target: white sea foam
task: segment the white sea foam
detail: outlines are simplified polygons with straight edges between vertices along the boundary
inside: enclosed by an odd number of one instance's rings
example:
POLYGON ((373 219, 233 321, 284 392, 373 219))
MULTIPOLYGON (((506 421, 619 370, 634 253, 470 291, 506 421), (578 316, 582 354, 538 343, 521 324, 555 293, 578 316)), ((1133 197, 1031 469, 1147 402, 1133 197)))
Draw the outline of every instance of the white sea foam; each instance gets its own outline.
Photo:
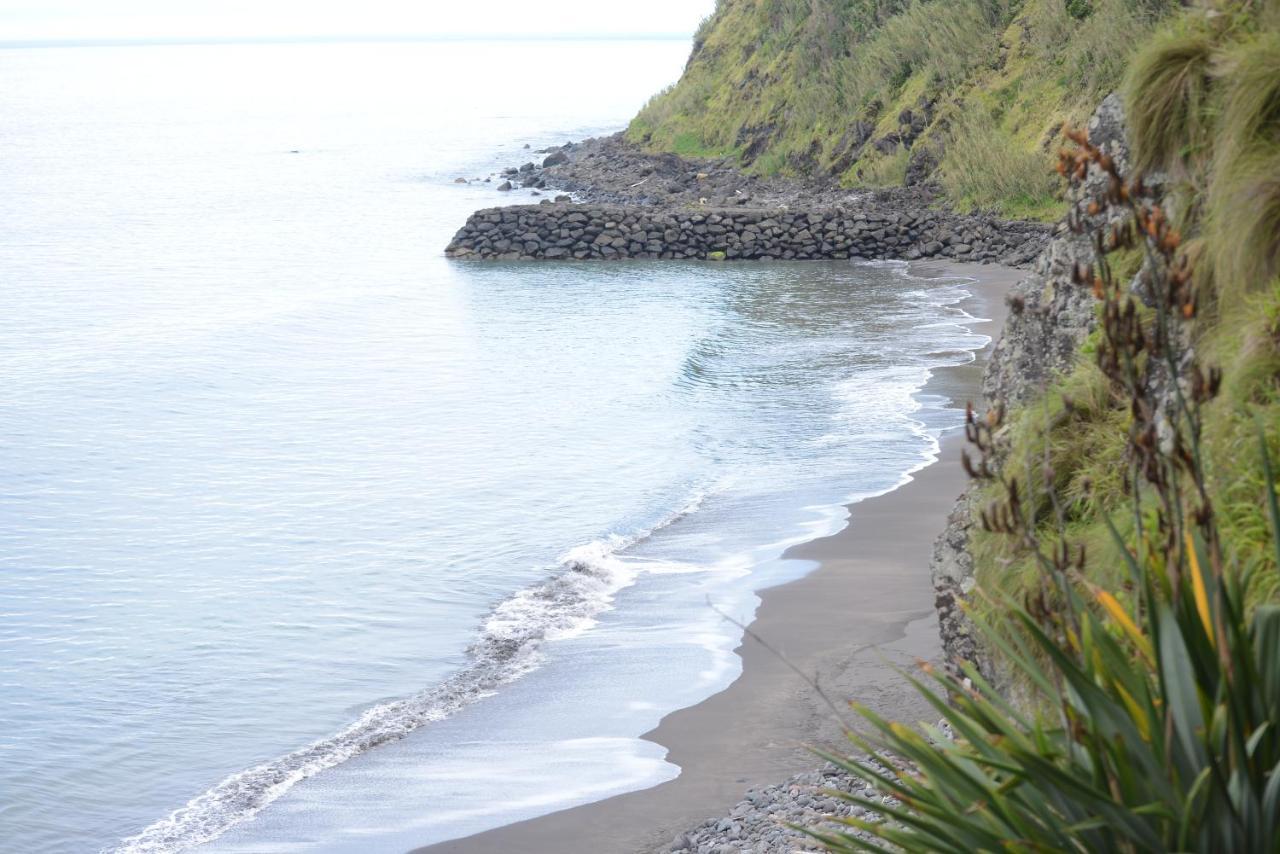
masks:
POLYGON ((482 625, 477 639, 468 650, 470 663, 441 684, 410 697, 375 705, 342 731, 300 749, 235 774, 109 851, 115 854, 170 854, 210 841, 262 810, 299 782, 376 747, 402 739, 420 727, 441 720, 535 669, 542 660, 545 643, 575 637, 593 626, 598 615, 612 606, 615 595, 645 573, 695 572, 704 569, 695 565, 628 557, 621 553, 699 509, 710 492, 700 488, 678 509, 646 528, 625 535, 615 534, 574 547, 561 557, 558 570, 544 582, 524 589, 497 605, 482 625))

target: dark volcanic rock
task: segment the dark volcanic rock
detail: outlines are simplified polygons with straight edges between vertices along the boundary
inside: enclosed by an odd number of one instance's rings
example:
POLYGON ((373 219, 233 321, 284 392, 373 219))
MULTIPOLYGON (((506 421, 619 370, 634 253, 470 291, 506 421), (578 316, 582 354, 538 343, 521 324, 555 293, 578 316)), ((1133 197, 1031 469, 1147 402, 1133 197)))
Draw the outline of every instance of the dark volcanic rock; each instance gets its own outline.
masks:
POLYGON ((924 184, 932 177, 938 166, 938 156, 928 145, 922 144, 912 150, 905 175, 904 184, 909 187, 924 184))
MULTIPOLYGON (((452 257, 518 259, 563 258, 564 253, 547 254, 550 248, 570 250, 567 256, 578 260, 639 258, 794 259, 911 259, 940 257, 1023 266, 1037 255, 1049 236, 1047 226, 1035 223, 1008 223, 977 215, 958 215, 938 206, 935 187, 923 179, 934 169, 926 150, 913 157, 915 186, 873 191, 844 189, 829 179, 802 180, 746 175, 729 159, 684 159, 674 155, 645 153, 617 135, 549 149, 541 168, 531 163, 503 172, 526 188, 562 191, 555 204, 533 209, 511 209, 491 220, 492 211, 479 211, 458 233, 446 251, 452 257), (590 212, 592 233, 583 237, 580 226, 561 221, 570 214, 563 191, 571 191, 585 203, 575 209, 590 212), (602 231, 609 239, 594 242, 602 231)), ((868 145, 872 127, 856 123, 846 135, 849 146, 868 145)), ((509 180, 496 188, 504 192, 515 188, 509 180)))
POLYGON ((475 212, 445 250, 453 258, 528 260, 566 257, 564 252, 548 253, 552 249, 569 249, 576 259, 668 258, 725 260, 912 259, 935 257, 1006 263, 1035 256, 1048 237, 1047 227, 1034 224, 1001 223, 979 216, 958 216, 936 211, 906 212, 867 205, 853 211, 840 207, 795 212, 785 209, 642 206, 604 206, 562 203, 544 206, 514 206, 475 212))

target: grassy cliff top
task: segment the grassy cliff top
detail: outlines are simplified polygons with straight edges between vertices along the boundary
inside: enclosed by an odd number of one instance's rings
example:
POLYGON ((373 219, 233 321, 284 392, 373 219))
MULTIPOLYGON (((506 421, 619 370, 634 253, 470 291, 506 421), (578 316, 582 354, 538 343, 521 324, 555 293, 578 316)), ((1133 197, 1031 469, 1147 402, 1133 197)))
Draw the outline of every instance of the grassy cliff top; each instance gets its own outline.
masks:
POLYGON ((676 85, 655 97, 632 122, 627 137, 651 149, 687 155, 731 155, 755 173, 826 174, 848 186, 890 186, 939 179, 957 206, 995 208, 1007 216, 1054 219, 1064 211, 1050 168, 1062 125, 1081 122, 1104 95, 1118 85, 1131 54, 1177 4, 1168 0, 723 0, 699 30, 685 73, 676 85))

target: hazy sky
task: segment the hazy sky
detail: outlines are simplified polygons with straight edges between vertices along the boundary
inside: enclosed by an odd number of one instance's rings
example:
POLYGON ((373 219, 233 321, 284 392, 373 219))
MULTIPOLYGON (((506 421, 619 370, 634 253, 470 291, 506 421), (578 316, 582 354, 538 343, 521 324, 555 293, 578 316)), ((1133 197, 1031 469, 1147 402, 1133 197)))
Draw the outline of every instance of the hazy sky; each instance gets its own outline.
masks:
POLYGON ((443 35, 658 34, 691 35, 698 22, 713 10, 715 0, 552 0, 543 3, 530 0, 0 0, 0 42, 40 40, 208 38, 367 35, 443 35))

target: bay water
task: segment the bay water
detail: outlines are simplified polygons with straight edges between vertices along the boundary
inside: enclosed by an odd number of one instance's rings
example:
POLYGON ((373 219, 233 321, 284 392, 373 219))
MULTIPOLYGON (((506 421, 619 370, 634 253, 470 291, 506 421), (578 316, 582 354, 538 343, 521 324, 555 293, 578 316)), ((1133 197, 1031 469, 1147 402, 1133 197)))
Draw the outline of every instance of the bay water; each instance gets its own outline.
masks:
POLYGON ((964 281, 913 280, 899 264, 470 264, 445 261, 441 249, 474 208, 536 199, 482 180, 548 146, 620 129, 648 96, 679 76, 687 42, 469 42, 126 45, 0 50, 0 848, 16 851, 399 851, 664 781, 680 773, 643 734, 668 713, 724 689, 741 670, 734 650, 763 590, 813 568, 779 558, 787 545, 838 530, 848 502, 890 490, 933 457, 939 430, 956 419, 949 400, 920 394, 933 369, 968 362, 987 339, 967 328, 964 281))

